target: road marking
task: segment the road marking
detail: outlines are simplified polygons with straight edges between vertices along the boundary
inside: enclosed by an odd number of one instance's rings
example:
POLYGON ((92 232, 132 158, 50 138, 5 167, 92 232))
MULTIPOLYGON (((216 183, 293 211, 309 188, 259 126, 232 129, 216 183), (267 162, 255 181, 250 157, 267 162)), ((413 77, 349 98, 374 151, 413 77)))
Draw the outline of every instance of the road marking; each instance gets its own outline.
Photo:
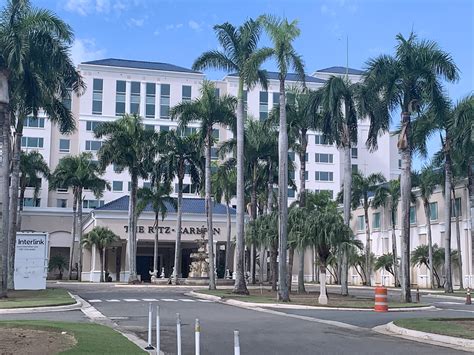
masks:
POLYGON ((92 299, 94 300, 90 300, 87 302, 92 303, 99 303, 103 301, 99 299, 92 299))
POLYGON ((159 300, 152 298, 145 298, 141 300, 144 300, 142 301, 149 302, 155 302, 159 300))
POLYGON ((439 304, 454 305, 463 305, 466 303, 462 302, 435 302, 439 304))
POLYGON ((170 302, 177 302, 177 300, 175 299, 161 299, 161 301, 170 302))
POLYGON ((179 301, 186 302, 195 302, 195 300, 191 299, 179 299, 179 301))
POLYGON ((197 301, 201 302, 208 303, 214 302, 215 301, 204 299, 198 299, 197 301))
POLYGON ((129 302, 139 302, 139 300, 137 299, 123 299, 124 301, 129 302))
POLYGON ((118 299, 109 299, 105 301, 109 302, 120 302, 120 300, 118 299))

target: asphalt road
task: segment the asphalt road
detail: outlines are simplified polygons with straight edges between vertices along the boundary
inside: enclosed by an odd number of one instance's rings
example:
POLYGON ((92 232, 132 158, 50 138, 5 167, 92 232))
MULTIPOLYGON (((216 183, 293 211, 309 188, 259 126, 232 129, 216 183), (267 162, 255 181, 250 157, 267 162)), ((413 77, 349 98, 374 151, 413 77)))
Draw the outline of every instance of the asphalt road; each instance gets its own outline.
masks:
POLYGON ((233 354, 233 331, 237 328, 240 332, 241 354, 247 354, 370 354, 459 354, 463 352, 374 333, 370 328, 398 318, 444 316, 454 317, 474 315, 459 305, 448 306, 460 306, 459 312, 450 310, 436 311, 421 311, 397 313, 351 312, 314 310, 278 310, 279 314, 249 310, 213 302, 205 302, 183 295, 191 289, 186 288, 124 287, 117 287, 113 285, 90 285, 84 284, 63 286, 88 301, 103 314, 118 324, 121 328, 135 333, 146 341, 148 304, 160 305, 162 330, 161 329, 162 349, 166 354, 176 354, 176 313, 180 313, 182 321, 183 354, 194 354, 194 318, 200 318, 202 354, 233 354), (323 323, 295 318, 291 315, 302 315, 318 319, 334 320, 357 326, 350 329, 323 323))

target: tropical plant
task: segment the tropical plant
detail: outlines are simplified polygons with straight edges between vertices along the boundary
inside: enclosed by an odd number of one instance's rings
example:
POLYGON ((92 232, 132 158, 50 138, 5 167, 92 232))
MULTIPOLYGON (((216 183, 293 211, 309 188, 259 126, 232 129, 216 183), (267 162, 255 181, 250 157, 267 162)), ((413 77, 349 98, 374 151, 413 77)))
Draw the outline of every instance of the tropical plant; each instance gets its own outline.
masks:
MULTIPOLYGON (((71 90, 81 93, 84 86, 82 79, 70 58, 69 47, 73 41, 73 35, 71 27, 50 11, 33 7, 29 0, 9 0, 0 15, 0 66, 9 95, 8 113, 11 118, 11 123, 14 127, 14 137, 12 151, 7 157, 11 159, 11 190, 10 203, 3 207, 9 209, 9 227, 3 230, 9 240, 8 261, 8 279, 9 287, 13 289, 14 256, 17 227, 18 199, 20 183, 20 157, 24 120, 32 114, 36 118, 41 108, 51 121, 58 124, 61 132, 71 132, 75 126, 75 121, 69 109, 61 100, 69 96, 71 90)), ((8 120, 4 120, 4 124, 9 124, 8 120)))
MULTIPOLYGON (((290 22, 285 18, 284 19, 267 15, 263 15, 259 19, 263 25, 273 45, 271 53, 277 64, 278 69, 279 87, 280 94, 279 101, 280 110, 279 115, 279 178, 278 180, 279 188, 278 192, 279 196, 278 202, 279 208, 279 254, 280 260, 286 260, 287 251, 288 225, 288 140, 286 106, 286 90, 285 83, 287 75, 292 68, 295 72, 304 87, 305 83, 305 77, 303 60, 293 47, 294 40, 300 35, 300 31, 297 20, 290 22)), ((287 279, 287 274, 288 270, 286 262, 279 262, 279 297, 284 302, 289 302, 289 287, 287 279)))
POLYGON ((49 259, 48 266, 48 270, 51 272, 55 270, 58 270, 59 274, 58 275, 58 279, 62 281, 64 270, 68 270, 68 261, 66 257, 58 254, 53 256, 49 259))
MULTIPOLYGON (((441 78, 454 83, 458 78, 458 69, 450 55, 440 49, 434 41, 421 40, 412 32, 407 39, 400 34, 396 36, 397 43, 395 56, 382 55, 374 59, 370 59, 367 64, 367 69, 364 75, 364 82, 375 97, 382 97, 390 111, 401 109, 401 131, 398 142, 398 147, 401 153, 402 166, 401 181, 401 248, 402 276, 401 274, 402 301, 411 303, 410 278, 410 233, 409 216, 411 185, 411 173, 412 137, 410 125, 412 118, 412 113, 418 111, 419 107, 427 106, 434 107, 444 103, 441 78)), ((368 145, 372 147, 376 146, 378 133, 389 130, 390 116, 370 116, 371 126, 369 130, 368 145)))
MULTIPOLYGON (((213 235, 211 185, 211 149, 215 142, 213 135, 213 130, 215 125, 231 127, 235 125, 235 106, 236 102, 234 97, 227 95, 221 96, 217 96, 215 92, 215 85, 208 81, 204 81, 201 90, 201 97, 189 102, 182 102, 171 109, 170 113, 171 119, 178 118, 180 127, 184 128, 191 122, 200 122, 200 135, 205 147, 205 201, 207 221, 208 247, 209 251, 209 264, 214 266, 214 248, 213 235)), ((210 271, 209 286, 210 289, 216 289, 215 273, 210 271)))
MULTIPOLYGON (((81 240, 81 245, 87 248, 92 248, 93 244, 98 249, 101 267, 100 282, 104 282, 104 270, 105 264, 104 264, 106 248, 116 241, 120 239, 118 235, 117 235, 107 227, 96 226, 89 232, 85 234, 81 240)), ((96 257, 93 253, 92 258, 96 257)))
POLYGON ((35 151, 25 152, 22 151, 20 155, 20 192, 19 199, 20 203, 19 207, 17 227, 17 231, 21 231, 21 220, 24 203, 25 192, 27 187, 33 187, 33 200, 37 200, 41 186, 41 179, 40 174, 48 180, 50 171, 47 163, 39 152, 35 151))
MULTIPOLYGON (((86 189, 91 190, 94 194, 96 198, 100 197, 105 189, 110 189, 109 184, 103 179, 99 177, 103 172, 93 160, 92 153, 84 152, 77 156, 68 156, 61 158, 58 164, 50 177, 49 186, 50 190, 61 188, 72 188, 73 196, 73 216, 72 237, 69 262, 69 277, 72 278, 73 263, 75 259, 74 253, 75 243, 76 240, 82 240, 82 215, 83 205, 82 207, 83 191, 86 189)), ((82 264, 82 250, 80 249, 79 254, 77 274, 78 272, 78 279, 81 280, 82 264)))
POLYGON ((129 262, 130 273, 128 282, 133 283, 137 281, 136 257, 137 241, 136 237, 137 215, 137 202, 138 180, 140 178, 146 179, 150 170, 150 166, 154 161, 155 156, 157 152, 157 145, 153 143, 156 139, 156 134, 154 131, 145 129, 141 118, 137 114, 131 115, 126 114, 122 117, 114 121, 108 121, 99 125, 94 131, 96 138, 105 138, 97 155, 101 166, 104 170, 109 165, 114 163, 118 170, 127 169, 131 178, 129 204, 128 229, 127 251, 129 262))
POLYGON ((267 48, 257 48, 261 32, 260 22, 250 19, 237 28, 229 23, 214 26, 218 41, 223 51, 214 50, 206 52, 196 59, 192 69, 199 70, 210 68, 219 69, 238 74, 239 80, 237 95, 236 131, 237 143, 237 186, 236 251, 237 262, 235 283, 233 292, 239 294, 248 294, 244 274, 244 217, 245 213, 244 186, 244 86, 249 90, 259 83, 266 89, 267 83, 265 72, 259 69, 261 65, 271 54, 271 50, 267 48))
POLYGON ((375 260, 374 269, 376 271, 383 269, 388 272, 395 278, 396 272, 396 267, 394 263, 394 258, 392 254, 388 253, 389 254, 384 254, 379 257, 378 256, 375 260))

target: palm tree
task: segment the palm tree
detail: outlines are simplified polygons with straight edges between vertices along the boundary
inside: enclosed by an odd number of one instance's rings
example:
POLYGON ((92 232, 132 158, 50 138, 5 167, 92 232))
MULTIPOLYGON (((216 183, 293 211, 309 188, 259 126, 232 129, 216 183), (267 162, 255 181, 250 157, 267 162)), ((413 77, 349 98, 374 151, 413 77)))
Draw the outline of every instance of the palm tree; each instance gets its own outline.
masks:
POLYGON ((120 239, 118 235, 113 232, 107 227, 96 226, 89 232, 84 235, 81 241, 81 245, 87 248, 92 248, 93 244, 98 249, 101 267, 100 282, 104 282, 104 270, 105 264, 104 264, 106 248, 114 242, 120 239))
POLYGON ((394 259, 393 255, 389 253, 388 254, 384 254, 377 258, 376 258, 374 266, 375 271, 378 271, 379 269, 383 269, 390 273, 394 278, 395 280, 396 271, 396 267, 394 263, 393 264, 394 259))
POLYGON ((224 202, 226 206, 226 227, 227 231, 226 240, 226 248, 225 271, 230 270, 233 260, 232 261, 231 244, 231 221, 230 206, 232 198, 236 195, 236 171, 234 166, 227 161, 217 166, 215 173, 211 176, 213 193, 216 202, 220 203, 224 202))
POLYGON ((199 165, 199 161, 201 157, 201 149, 200 138, 197 134, 193 134, 182 137, 180 134, 173 130, 162 135, 163 142, 162 146, 167 148, 160 158, 163 163, 165 177, 171 182, 176 176, 178 180, 177 189, 177 217, 176 234, 175 251, 173 275, 174 282, 177 282, 179 277, 181 277, 181 239, 182 207, 183 181, 186 173, 190 173, 192 185, 196 186, 200 182, 199 165))
POLYGON ((398 270, 398 259, 396 235, 395 228, 396 230, 397 210, 398 204, 400 197, 400 181, 398 180, 391 180, 386 184, 382 184, 377 187, 372 204, 373 208, 377 209, 383 206, 389 210, 391 223, 392 235, 392 253, 390 254, 393 258, 392 262, 393 268, 394 283, 396 287, 400 286, 398 270))
POLYGON ((41 154, 37 151, 25 152, 22 151, 20 155, 20 193, 19 197, 20 201, 17 226, 17 231, 21 231, 21 219, 23 208, 23 204, 25 193, 27 187, 33 187, 33 198, 35 201, 38 197, 41 186, 41 179, 38 175, 40 174, 47 179, 50 173, 48 165, 41 154))
MULTIPOLYGON (((266 15, 264 15, 259 18, 265 28, 273 44, 272 55, 276 61, 279 71, 279 81, 280 91, 279 104, 280 108, 279 137, 279 202, 279 250, 280 260, 286 260, 287 251, 288 223, 288 139, 286 109, 286 92, 285 81, 288 73, 291 67, 295 71, 300 81, 305 85, 305 76, 303 60, 293 47, 293 42, 300 34, 300 30, 297 25, 297 21, 288 22, 288 20, 266 15)), ((286 262, 279 262, 279 297, 284 302, 289 302, 289 288, 287 280, 287 266, 286 262)))
POLYGON ((48 269, 50 272, 55 270, 56 269, 57 269, 59 273, 58 278, 60 280, 62 280, 63 276, 63 271, 68 268, 68 261, 66 257, 62 255, 53 255, 49 260, 48 265, 48 269))
POLYGON ((432 243, 431 222, 430 202, 429 201, 432 194, 437 185, 438 181, 438 176, 433 169, 433 166, 424 166, 420 172, 412 175, 412 184, 420 189, 420 195, 423 204, 425 215, 427 229, 428 243, 428 261, 430 278, 429 279, 430 287, 433 288, 433 247, 432 243))
MULTIPOLYGON (((104 179, 100 178, 102 171, 96 163, 92 161, 92 153, 84 152, 77 156, 66 156, 61 159, 50 177, 49 186, 50 190, 61 188, 72 188, 73 196, 73 215, 72 238, 69 262, 69 277, 71 280, 73 267, 75 240, 82 240, 82 201, 84 189, 92 190, 96 198, 100 197, 105 189, 110 189, 109 185, 104 179)), ((78 280, 81 280, 82 262, 82 248, 79 252, 78 275, 78 280)))
MULTIPOLYGON (((235 98, 227 95, 218 97, 215 93, 215 87, 210 81, 205 81, 202 86, 201 91, 201 97, 190 102, 182 102, 171 109, 170 114, 172 119, 179 118, 179 123, 180 127, 184 128, 191 122, 200 122, 200 127, 201 139, 205 145, 205 193, 209 258, 210 270, 214 270, 214 245, 213 238, 211 184, 211 150, 214 143, 213 130, 215 125, 222 125, 232 127, 235 123, 235 98)), ((214 290, 216 287, 215 272, 210 271, 209 288, 214 290)))
POLYGON ((239 83, 237 95, 237 111, 236 116, 237 130, 236 134, 237 142, 237 188, 236 253, 237 262, 236 269, 236 279, 233 292, 239 294, 248 294, 244 276, 244 217, 245 213, 244 188, 244 115, 245 109, 243 100, 245 87, 249 90, 259 82, 266 90, 267 82, 265 71, 259 69, 261 65, 271 54, 271 50, 267 48, 257 48, 261 30, 260 22, 250 19, 237 28, 228 22, 214 27, 219 43, 223 50, 219 51, 215 50, 206 52, 196 59, 192 69, 199 70, 210 68, 225 70, 229 73, 237 73, 239 77, 239 83))
MULTIPOLYGON (((410 232, 409 215, 411 188, 411 166, 412 140, 410 124, 412 112, 418 111, 418 107, 426 105, 435 107, 444 99, 440 80, 444 79, 454 83, 458 78, 458 69, 450 55, 440 49, 436 42, 424 40, 420 41, 413 32, 406 40, 400 33, 396 38, 398 42, 394 56, 383 55, 368 61, 364 80, 374 97, 383 97, 389 110, 401 109, 401 132, 399 136, 398 147, 401 153, 402 162, 401 187, 401 230, 402 258, 401 269, 402 302, 411 302, 410 279, 410 232)), ((368 141, 369 146, 376 147, 378 134, 389 129, 390 117, 370 117, 371 125, 368 141)))
POLYGON ((94 133, 97 138, 106 138, 98 152, 98 156, 101 167, 105 169, 108 165, 113 164, 123 169, 127 169, 131 178, 129 203, 127 251, 129 260, 129 283, 137 282, 136 259, 137 240, 136 238, 137 212, 136 208, 137 202, 138 178, 146 179, 150 170, 149 165, 153 163, 157 150, 154 141, 157 137, 155 132, 144 128, 141 118, 135 114, 131 115, 126 114, 121 118, 115 121, 104 122, 95 129, 94 133))
POLYGON ((3 208, 9 208, 9 227, 3 230, 9 240, 8 255, 8 278, 9 286, 13 288, 13 279, 15 244, 17 228, 18 198, 19 191, 21 142, 24 121, 28 115, 37 116, 40 109, 44 111, 50 120, 58 124, 62 132, 70 132, 74 129, 75 121, 69 109, 63 104, 62 100, 70 95, 69 89, 79 93, 84 86, 81 77, 69 56, 69 47, 73 41, 72 28, 50 11, 32 7, 29 0, 10 0, 4 8, 0 15, 0 66, 4 79, 8 80, 8 84, 4 86, 9 92, 9 113, 12 119, 11 123, 15 125, 12 152, 10 156, 12 165, 11 178, 11 191, 10 202, 3 208))
POLYGON ((163 181, 163 171, 161 171, 161 165, 159 161, 154 167, 151 176, 151 188, 145 187, 138 189, 137 194, 138 199, 137 208, 137 213, 138 217, 149 205, 155 215, 154 222, 154 233, 155 231, 154 242, 153 267, 152 278, 158 278, 158 253, 159 231, 159 223, 160 215, 162 222, 166 216, 169 207, 173 207, 174 210, 178 209, 174 198, 170 197, 172 190, 170 181, 163 181))

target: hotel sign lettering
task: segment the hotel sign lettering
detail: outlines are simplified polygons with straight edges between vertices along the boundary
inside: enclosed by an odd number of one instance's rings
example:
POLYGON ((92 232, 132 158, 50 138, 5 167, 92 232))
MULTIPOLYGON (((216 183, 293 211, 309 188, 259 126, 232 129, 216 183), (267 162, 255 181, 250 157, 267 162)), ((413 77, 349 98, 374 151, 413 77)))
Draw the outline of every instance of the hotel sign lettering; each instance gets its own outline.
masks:
MULTIPOLYGON (((189 227, 181 227, 181 234, 196 235, 200 235, 207 232, 207 228, 189 227)), ((155 227, 151 226, 137 226, 136 229, 137 233, 142 234, 146 233, 149 234, 155 234, 155 227)), ((160 234, 168 234, 175 233, 176 229, 172 227, 160 226, 158 228, 160 234)), ((220 228, 213 228, 214 234, 220 235, 220 228)), ((128 226, 123 226, 126 233, 128 233, 128 226)))

